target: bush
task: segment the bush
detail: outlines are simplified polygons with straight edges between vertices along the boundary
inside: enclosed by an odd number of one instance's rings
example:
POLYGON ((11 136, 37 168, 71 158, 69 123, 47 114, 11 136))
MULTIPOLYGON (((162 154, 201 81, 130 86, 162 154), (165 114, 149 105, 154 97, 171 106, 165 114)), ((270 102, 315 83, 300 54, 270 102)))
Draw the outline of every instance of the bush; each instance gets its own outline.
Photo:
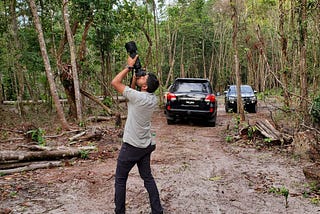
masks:
POLYGON ((314 121, 314 122, 319 123, 320 123, 320 95, 317 95, 319 96, 315 98, 312 105, 311 111, 311 115, 314 121))

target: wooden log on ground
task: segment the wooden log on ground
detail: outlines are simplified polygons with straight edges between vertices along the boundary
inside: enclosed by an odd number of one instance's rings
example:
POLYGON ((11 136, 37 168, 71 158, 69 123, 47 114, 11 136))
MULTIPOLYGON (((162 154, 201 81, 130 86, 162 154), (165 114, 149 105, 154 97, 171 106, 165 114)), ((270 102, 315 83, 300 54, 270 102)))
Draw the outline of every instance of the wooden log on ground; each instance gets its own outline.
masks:
POLYGON ((281 133, 277 130, 274 127, 268 120, 261 120, 256 122, 256 126, 257 128, 261 133, 263 135, 267 138, 268 138, 272 141, 280 141, 282 137, 281 138, 281 133))
POLYGON ((282 143, 291 143, 292 141, 292 136, 289 135, 281 132, 276 129, 268 120, 259 120, 261 121, 257 121, 255 125, 262 135, 271 140, 269 141, 278 141, 282 143))
POLYGON ((17 162, 31 161, 40 160, 54 160, 66 158, 75 157, 81 156, 82 152, 88 150, 94 150, 97 148, 93 146, 87 146, 89 147, 84 147, 70 148, 64 147, 53 150, 47 150, 34 152, 20 151, 12 151, 6 150, 4 151, 0 151, 0 163, 17 162))
MULTIPOLYGON (((86 121, 89 122, 100 122, 107 121, 116 120, 116 122, 119 118, 119 114, 114 114, 116 115, 112 117, 108 116, 110 117, 102 116, 92 116, 87 118, 86 121)), ((128 117, 126 116, 120 116, 121 121, 122 120, 124 120, 128 117)))
POLYGON ((0 175, 5 175, 20 172, 27 171, 44 168, 47 168, 61 166, 63 165, 63 162, 61 161, 50 161, 52 162, 36 163, 29 163, 28 165, 21 167, 14 168, 8 169, 0 170, 0 175))
POLYGON ((98 104, 110 115, 112 115, 112 113, 111 109, 107 106, 101 101, 100 100, 100 99, 89 93, 81 89, 80 90, 81 94, 82 94, 98 104))

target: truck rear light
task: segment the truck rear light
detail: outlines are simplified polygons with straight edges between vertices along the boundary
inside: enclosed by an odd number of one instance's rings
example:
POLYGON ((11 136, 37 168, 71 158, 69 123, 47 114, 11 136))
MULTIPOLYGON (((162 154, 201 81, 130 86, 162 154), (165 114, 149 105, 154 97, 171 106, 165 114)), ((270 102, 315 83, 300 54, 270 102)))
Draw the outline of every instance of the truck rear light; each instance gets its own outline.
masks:
POLYGON ((172 93, 168 93, 167 96, 167 101, 175 101, 176 99, 176 95, 172 93))
POLYGON ((215 102, 215 96, 212 94, 210 94, 206 96, 205 101, 208 102, 215 102))

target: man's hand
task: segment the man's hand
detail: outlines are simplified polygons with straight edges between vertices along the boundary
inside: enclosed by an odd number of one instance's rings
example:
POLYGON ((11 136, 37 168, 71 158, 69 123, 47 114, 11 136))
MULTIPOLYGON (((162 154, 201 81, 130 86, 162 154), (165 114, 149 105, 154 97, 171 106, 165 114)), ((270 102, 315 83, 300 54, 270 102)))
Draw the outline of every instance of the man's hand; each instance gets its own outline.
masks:
MULTIPOLYGON (((122 94, 125 88, 125 86, 122 82, 125 77, 130 70, 127 67, 125 68, 115 76, 111 83, 111 84, 118 92, 122 94)), ((133 67, 138 57, 138 55, 136 55, 133 59, 129 56, 127 60, 127 64, 129 67, 133 67)))
POLYGON ((130 67, 134 67, 134 65, 138 57, 138 55, 137 55, 133 58, 132 58, 129 56, 127 60, 127 65, 130 67))

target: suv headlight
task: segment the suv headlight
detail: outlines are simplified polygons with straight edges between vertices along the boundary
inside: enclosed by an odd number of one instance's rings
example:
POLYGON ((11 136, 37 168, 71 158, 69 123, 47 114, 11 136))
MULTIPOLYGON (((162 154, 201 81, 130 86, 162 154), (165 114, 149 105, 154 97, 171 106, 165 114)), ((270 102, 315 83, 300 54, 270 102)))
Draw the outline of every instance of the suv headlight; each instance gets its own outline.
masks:
POLYGON ((252 102, 253 103, 257 101, 257 97, 253 96, 255 97, 251 97, 251 99, 250 99, 252 102))
POLYGON ((231 103, 235 103, 236 101, 236 97, 229 97, 229 102, 231 103))

